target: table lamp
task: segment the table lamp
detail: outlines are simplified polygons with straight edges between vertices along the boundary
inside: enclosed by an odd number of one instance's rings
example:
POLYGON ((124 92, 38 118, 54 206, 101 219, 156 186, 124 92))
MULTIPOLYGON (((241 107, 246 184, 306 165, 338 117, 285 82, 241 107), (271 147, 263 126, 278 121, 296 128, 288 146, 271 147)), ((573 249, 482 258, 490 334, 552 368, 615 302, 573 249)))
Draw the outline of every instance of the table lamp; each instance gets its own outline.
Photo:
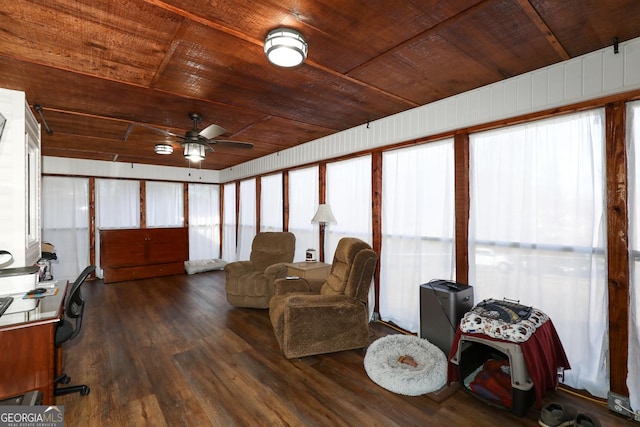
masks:
POLYGON ((326 225, 330 223, 335 223, 337 222, 332 212, 331 208, 329 204, 319 204, 318 208, 314 216, 311 221, 313 223, 319 223, 320 231, 320 245, 319 243, 320 251, 319 258, 320 262, 324 262, 324 237, 326 225))

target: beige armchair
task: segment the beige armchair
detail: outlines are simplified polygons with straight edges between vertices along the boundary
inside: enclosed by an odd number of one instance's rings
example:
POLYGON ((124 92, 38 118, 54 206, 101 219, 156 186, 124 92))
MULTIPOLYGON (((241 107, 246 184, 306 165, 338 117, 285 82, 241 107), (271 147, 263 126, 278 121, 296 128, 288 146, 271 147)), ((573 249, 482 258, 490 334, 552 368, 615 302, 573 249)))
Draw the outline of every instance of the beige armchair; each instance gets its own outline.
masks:
POLYGON ((269 305, 269 313, 275 335, 283 353, 289 359, 299 357, 366 347, 369 343, 368 314, 368 294, 378 257, 367 243, 355 238, 344 238, 339 241, 328 278, 323 282, 310 282, 303 279, 280 279, 275 281, 275 293, 269 305))
POLYGON ((235 306, 257 308, 268 308, 270 300, 274 293, 274 281, 278 278, 284 278, 287 274, 287 267, 284 263, 292 263, 295 250, 295 237, 293 233, 285 232, 261 232, 254 237, 249 261, 239 261, 228 263, 224 268, 226 279, 226 294, 228 302, 235 306))

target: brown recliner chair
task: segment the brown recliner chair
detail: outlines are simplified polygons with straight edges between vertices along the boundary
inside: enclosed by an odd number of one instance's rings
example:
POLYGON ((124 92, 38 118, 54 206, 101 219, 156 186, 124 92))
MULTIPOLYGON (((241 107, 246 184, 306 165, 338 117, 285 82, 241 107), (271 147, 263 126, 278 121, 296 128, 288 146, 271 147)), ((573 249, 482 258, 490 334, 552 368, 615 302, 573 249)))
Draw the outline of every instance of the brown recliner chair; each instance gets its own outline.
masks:
POLYGON ((302 279, 278 279, 275 284, 275 293, 269 305, 269 313, 275 335, 282 351, 287 359, 312 355, 366 347, 369 343, 368 314, 368 293, 378 258, 376 254, 366 242, 355 238, 343 238, 338 242, 329 277, 323 282, 315 282, 302 279))
POLYGON ((228 302, 235 306, 257 308, 268 308, 270 300, 274 293, 274 280, 286 277, 288 268, 285 264, 293 261, 295 250, 295 234, 288 232, 261 232, 254 237, 249 261, 239 261, 228 263, 224 268, 226 279, 226 294, 228 302))

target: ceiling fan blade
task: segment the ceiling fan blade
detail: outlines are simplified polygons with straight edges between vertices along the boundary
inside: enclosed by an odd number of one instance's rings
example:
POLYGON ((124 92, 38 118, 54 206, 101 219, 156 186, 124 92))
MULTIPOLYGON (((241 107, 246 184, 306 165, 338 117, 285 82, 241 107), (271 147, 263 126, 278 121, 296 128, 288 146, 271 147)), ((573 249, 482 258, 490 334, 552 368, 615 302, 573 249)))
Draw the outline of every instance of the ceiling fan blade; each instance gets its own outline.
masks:
POLYGON ((252 143, 236 141, 226 140, 212 140, 214 141, 209 141, 210 144, 214 144, 221 147, 237 148, 244 149, 252 149, 254 145, 252 143))
POLYGON ((212 124, 201 131, 200 131, 199 135, 209 140, 214 138, 227 132, 225 129, 217 125, 213 124, 212 124))

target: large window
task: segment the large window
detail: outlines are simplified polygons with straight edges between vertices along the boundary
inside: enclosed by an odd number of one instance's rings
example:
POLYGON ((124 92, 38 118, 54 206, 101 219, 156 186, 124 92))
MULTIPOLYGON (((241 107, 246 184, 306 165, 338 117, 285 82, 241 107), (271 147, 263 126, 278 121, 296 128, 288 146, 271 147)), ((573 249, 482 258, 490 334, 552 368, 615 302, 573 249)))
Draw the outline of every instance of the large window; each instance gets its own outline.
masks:
MULTIPOLYGON (((103 229, 126 228, 140 228, 140 186, 139 181, 130 180, 96 179, 95 183, 96 199, 96 219, 95 223, 96 229, 96 244, 95 248, 96 256, 96 263, 100 263, 100 251, 99 230, 103 229)), ((102 277, 102 271, 99 265, 96 271, 97 277, 102 277)))
POLYGON ((224 202, 223 213, 223 227, 222 250, 222 258, 229 262, 236 261, 237 259, 236 243, 237 239, 236 234, 236 183, 225 184, 223 188, 224 190, 223 204, 224 202))
POLYGON ((261 198, 260 221, 260 231, 283 231, 283 200, 282 173, 261 177, 261 198))
POLYGON ((42 241, 52 243, 56 249, 57 260, 52 262, 52 273, 56 280, 74 280, 89 263, 89 208, 88 179, 84 178, 56 177, 49 177, 45 176, 42 181, 42 241))
MULTIPOLYGON (((369 155, 342 161, 327 164, 326 173, 326 201, 331 207, 333 213, 336 218, 336 223, 327 225, 325 233, 325 252, 324 261, 328 263, 332 262, 339 240, 344 237, 355 237, 372 244, 372 209, 371 196, 372 192, 371 171, 371 156, 369 155)), ((373 315, 375 300, 375 291, 372 285, 369 292, 369 316, 373 315)))
POLYGON ((183 185, 180 183, 158 182, 146 182, 146 223, 147 227, 182 227, 184 224, 184 206, 183 185))
POLYGON ((237 251, 239 260, 248 260, 250 257, 252 241, 256 234, 256 179, 249 179, 240 182, 240 203, 238 219, 238 246, 237 251))
POLYGON ((550 316, 559 334, 572 368, 565 373, 565 384, 578 389, 586 389, 594 395, 605 398, 608 388, 607 359, 607 306, 605 255, 606 238, 603 111, 599 110, 565 116, 471 135, 470 162, 471 202, 469 239, 469 279, 474 288, 476 302, 488 298, 506 298, 539 308, 550 316))
POLYGON ((630 231, 629 235, 631 280, 630 285, 630 328, 628 354, 628 372, 627 385, 629 389, 631 405, 635 411, 640 411, 640 357, 637 357, 640 353, 640 225, 638 221, 640 217, 640 102, 630 103, 627 110, 628 136, 627 140, 629 176, 628 180, 629 192, 629 225, 630 231))
POLYGON ((447 140, 383 153, 382 247, 380 265, 380 315, 383 320, 392 322, 412 332, 419 331, 419 285, 434 279, 452 279, 454 275, 454 169, 453 140, 447 140))
POLYGON ((318 166, 301 169, 293 170, 289 172, 289 219, 288 230, 296 235, 296 248, 294 257, 294 261, 301 261, 305 260, 305 251, 309 248, 318 249, 319 241, 318 236, 318 227, 313 225, 311 221, 314 215, 318 205, 318 194, 319 190, 318 183, 318 166))
POLYGON ((326 173, 326 201, 330 205, 336 220, 336 224, 329 224, 326 229, 325 250, 325 262, 331 263, 339 240, 343 237, 357 237, 371 244, 372 240, 371 231, 372 214, 371 197, 371 156, 364 156, 343 161, 327 164, 326 173))
POLYGON ((188 187, 189 215, 189 256, 191 260, 204 259, 210 259, 219 258, 220 254, 220 198, 218 185, 198 184, 191 183, 188 187))

